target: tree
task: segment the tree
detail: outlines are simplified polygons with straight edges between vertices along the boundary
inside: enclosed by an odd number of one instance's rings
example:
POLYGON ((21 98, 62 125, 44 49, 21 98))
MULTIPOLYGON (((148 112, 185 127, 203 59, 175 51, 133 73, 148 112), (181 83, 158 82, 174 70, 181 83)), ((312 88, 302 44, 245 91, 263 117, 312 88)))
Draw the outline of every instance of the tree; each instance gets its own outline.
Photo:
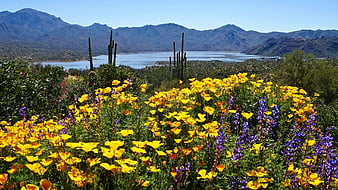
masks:
POLYGON ((310 66, 308 61, 312 59, 313 59, 314 56, 306 53, 300 50, 294 50, 294 51, 286 55, 281 70, 281 77, 283 80, 284 84, 300 87, 302 87, 304 82, 303 80, 308 71, 310 66))
POLYGON ((310 54, 307 54, 300 50, 296 50, 285 56, 284 60, 283 65, 277 75, 283 84, 284 85, 289 85, 298 87, 303 89, 311 95, 315 93, 319 93, 326 105, 332 102, 337 99, 338 87, 338 78, 337 80, 338 69, 337 65, 333 62, 329 62, 328 60, 324 60, 314 59, 314 56, 310 54))

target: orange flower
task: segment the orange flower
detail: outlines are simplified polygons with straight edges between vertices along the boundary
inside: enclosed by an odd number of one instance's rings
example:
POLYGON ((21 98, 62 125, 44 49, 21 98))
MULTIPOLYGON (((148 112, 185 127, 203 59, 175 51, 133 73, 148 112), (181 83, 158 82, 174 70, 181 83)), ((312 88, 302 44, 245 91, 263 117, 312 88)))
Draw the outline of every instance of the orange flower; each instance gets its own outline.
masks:
POLYGON ((6 171, 11 174, 18 172, 17 171, 17 166, 16 165, 12 165, 11 167, 12 168, 6 171))
POLYGON ((116 86, 120 84, 121 82, 117 80, 113 80, 112 83, 113 86, 116 86))
POLYGON ((23 190, 21 189, 29 190, 39 190, 39 187, 35 185, 31 184, 28 184, 24 187, 20 189, 23 190))
POLYGON ((3 189, 6 184, 6 182, 8 178, 8 174, 4 173, 5 174, 0 174, 0 189, 3 189))
POLYGON ((40 180, 40 186, 41 186, 43 190, 50 190, 52 188, 52 184, 49 180, 45 179, 41 179, 43 180, 40 180))
POLYGON ((127 110, 125 110, 124 109, 123 114, 127 116, 131 114, 131 111, 127 110))
POLYGON ((69 175, 70 179, 76 182, 77 182, 85 180, 85 177, 83 171, 80 170, 75 167, 72 167, 71 171, 68 172, 68 177, 69 175))
POLYGON ((225 166, 223 165, 217 165, 216 168, 219 172, 222 172, 224 170, 225 166))

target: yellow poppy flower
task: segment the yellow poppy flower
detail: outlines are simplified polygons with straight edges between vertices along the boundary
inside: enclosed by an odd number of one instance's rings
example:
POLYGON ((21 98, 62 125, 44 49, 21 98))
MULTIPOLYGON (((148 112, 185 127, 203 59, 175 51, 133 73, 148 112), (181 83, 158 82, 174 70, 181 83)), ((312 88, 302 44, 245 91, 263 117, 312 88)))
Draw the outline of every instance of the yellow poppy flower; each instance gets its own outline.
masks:
POLYGON ((124 138, 125 137, 129 135, 133 135, 134 133, 134 131, 132 130, 122 130, 119 132, 117 132, 117 134, 121 134, 124 138))
POLYGON ((113 152, 116 151, 108 148, 101 147, 101 152, 102 150, 103 156, 104 156, 110 159, 113 158, 115 153, 113 152))
POLYGON ((81 104, 83 102, 87 100, 88 100, 89 96, 88 94, 85 94, 81 96, 78 100, 81 104))
POLYGON ((59 155, 56 151, 55 153, 51 153, 48 157, 50 157, 54 159, 56 159, 60 156, 59 155))
POLYGON ((65 160, 70 157, 71 153, 69 152, 59 152, 59 154, 62 160, 65 160))
POLYGON ((42 165, 47 167, 48 166, 53 162, 53 159, 41 159, 41 162, 40 162, 42 165))
POLYGON ((136 168, 137 167, 133 167, 126 165, 128 164, 122 164, 121 167, 121 172, 125 173, 129 173, 135 170, 136 168))
POLYGON ((213 178, 217 176, 217 173, 213 171, 206 173, 208 172, 204 169, 201 170, 197 173, 201 176, 197 177, 197 179, 207 179, 211 180, 213 178))
POLYGON ((90 142, 86 143, 81 143, 81 145, 80 149, 81 149, 86 152, 90 152, 91 151, 95 148, 96 148, 99 143, 93 142, 90 142))
POLYGON ((253 115, 253 113, 249 112, 251 113, 242 112, 241 115, 246 119, 250 119, 253 115))
POLYGON ((209 115, 213 115, 213 114, 215 110, 214 108, 209 106, 205 106, 203 109, 203 111, 209 114, 209 115))
POLYGON ((112 83, 113 86, 116 86, 120 84, 121 82, 118 80, 113 80, 112 83))
POLYGON ((4 161, 9 162, 11 162, 17 158, 18 157, 14 157, 8 156, 4 158, 4 161))
POLYGON ((136 147, 132 147, 131 150, 136 153, 146 153, 146 150, 141 148, 136 147))
POLYGON ((151 166, 146 169, 148 170, 155 173, 156 172, 162 171, 159 169, 155 167, 157 166, 151 166))
POLYGON ((72 165, 78 163, 82 162, 81 161, 81 159, 77 157, 70 157, 72 158, 68 158, 68 159, 64 161, 69 165, 72 165))
POLYGON ((99 165, 107 170, 111 170, 119 168, 120 167, 115 166, 117 165, 111 164, 111 165, 107 163, 102 163, 99 165))
POLYGON ((156 149, 163 145, 165 143, 161 143, 161 141, 150 141, 152 142, 147 142, 147 145, 153 147, 155 149, 156 149))
POLYGON ((37 156, 26 156, 27 161, 30 162, 34 162, 38 160, 40 158, 37 156))
POLYGON ((201 123, 205 121, 206 120, 205 116, 206 118, 206 114, 197 113, 199 114, 197 114, 198 118, 199 119, 196 119, 197 122, 201 122, 201 123))
POLYGON ((124 145, 124 141, 107 141, 106 140, 105 145, 110 147, 112 149, 118 149, 119 147, 124 145))
POLYGON ((101 158, 97 158, 91 159, 92 158, 87 158, 86 163, 89 163, 90 168, 91 167, 97 164, 101 163, 101 158))
POLYGON ((156 150, 157 154, 160 156, 166 156, 167 154, 165 152, 156 150))

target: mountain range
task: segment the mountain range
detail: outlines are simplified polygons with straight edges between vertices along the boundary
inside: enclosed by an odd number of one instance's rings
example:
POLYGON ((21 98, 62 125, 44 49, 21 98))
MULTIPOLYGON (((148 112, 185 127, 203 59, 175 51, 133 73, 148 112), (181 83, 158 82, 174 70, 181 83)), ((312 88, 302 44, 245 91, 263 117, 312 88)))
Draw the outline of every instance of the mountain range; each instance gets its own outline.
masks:
MULTIPOLYGON (((118 52, 162 51, 168 51, 172 50, 172 42, 175 41, 179 44, 182 32, 185 33, 185 50, 234 51, 243 51, 252 52, 253 54, 262 53, 262 45, 266 42, 270 44, 281 39, 321 39, 327 36, 326 40, 338 38, 338 30, 303 30, 286 33, 282 32, 261 33, 256 31, 246 31, 237 26, 230 24, 214 29, 206 30, 197 30, 188 28, 172 23, 157 25, 146 25, 142 27, 122 27, 114 29, 104 24, 95 23, 89 26, 83 26, 66 23, 62 19, 46 13, 28 8, 26 8, 13 13, 8 11, 0 12, 0 52, 6 52, 10 49, 17 48, 26 50, 32 48, 35 52, 42 51, 54 52, 67 51, 75 53, 86 54, 88 47, 88 37, 91 37, 93 53, 95 55, 102 54, 106 54, 109 37, 109 32, 113 30, 113 38, 118 45, 118 52), (261 51, 253 51, 253 48, 261 48, 261 51)), ((282 54, 280 52, 275 52, 268 50, 276 55, 282 54)))
POLYGON ((269 56, 282 55, 289 53, 295 49, 299 49, 307 53, 313 54, 317 57, 325 58, 326 57, 333 57, 338 58, 338 38, 327 37, 323 37, 311 39, 303 38, 292 38, 284 37, 279 39, 272 38, 266 41, 264 44, 252 47, 242 52, 248 54, 269 56))

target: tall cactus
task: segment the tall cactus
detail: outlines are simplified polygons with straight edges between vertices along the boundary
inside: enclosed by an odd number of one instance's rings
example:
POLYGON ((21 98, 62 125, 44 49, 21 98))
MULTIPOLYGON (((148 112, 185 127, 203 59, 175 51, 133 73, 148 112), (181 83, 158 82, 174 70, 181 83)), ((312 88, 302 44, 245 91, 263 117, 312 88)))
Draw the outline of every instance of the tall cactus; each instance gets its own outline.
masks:
POLYGON ((171 66, 171 57, 169 58, 170 60, 170 67, 169 65, 170 77, 171 79, 176 78, 182 80, 184 79, 184 69, 186 66, 186 60, 187 60, 186 56, 186 52, 184 52, 184 32, 182 32, 181 45, 181 51, 176 52, 176 43, 177 42, 173 41, 173 66, 171 66))
POLYGON ((184 57, 184 32, 182 32, 181 51, 180 67, 180 78, 182 81, 184 77, 182 76, 184 76, 183 71, 184 57))
POLYGON ((117 47, 117 43, 114 43, 114 50, 113 63, 114 68, 116 65, 116 59, 117 47))
POLYGON ((88 45, 89 55, 90 67, 90 71, 93 71, 94 69, 92 55, 91 44, 91 40, 89 36, 88 41, 88 45))
POLYGON ((110 38, 108 46, 108 64, 112 64, 112 50, 114 46, 114 42, 112 38, 112 29, 110 32, 110 38))

